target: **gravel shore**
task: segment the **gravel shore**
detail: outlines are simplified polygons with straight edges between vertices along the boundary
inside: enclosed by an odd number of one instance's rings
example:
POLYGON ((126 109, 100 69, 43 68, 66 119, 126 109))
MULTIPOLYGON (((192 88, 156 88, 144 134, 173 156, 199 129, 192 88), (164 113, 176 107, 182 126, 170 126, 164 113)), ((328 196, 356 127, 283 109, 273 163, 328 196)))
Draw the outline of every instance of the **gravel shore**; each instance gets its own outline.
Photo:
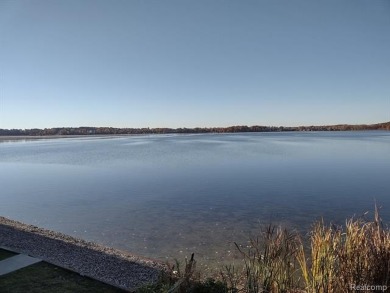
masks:
POLYGON ((157 281, 160 274, 163 270, 167 270, 167 266, 161 262, 133 255, 129 253, 82 240, 60 233, 0 217, 0 246, 4 246, 17 252, 26 254, 43 260, 50 263, 79 273, 117 287, 131 291, 145 284, 157 281))

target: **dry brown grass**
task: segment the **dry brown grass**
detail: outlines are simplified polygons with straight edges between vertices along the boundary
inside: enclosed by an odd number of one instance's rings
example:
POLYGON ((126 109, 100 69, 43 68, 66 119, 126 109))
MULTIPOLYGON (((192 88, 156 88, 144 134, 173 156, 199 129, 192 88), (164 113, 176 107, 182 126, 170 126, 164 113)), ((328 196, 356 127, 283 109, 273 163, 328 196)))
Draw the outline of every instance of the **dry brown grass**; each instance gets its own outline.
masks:
MULTIPOLYGON (((384 227, 377 208, 375 208, 375 214, 374 219, 370 221, 362 218, 355 219, 351 219, 346 222, 345 228, 332 226, 325 226, 323 222, 315 224, 311 236, 311 255, 306 259, 302 243, 297 258, 300 264, 305 285, 306 292, 341 292, 355 292, 352 286, 362 285, 385 286, 380 288, 390 288, 390 230, 384 227)), ((363 291, 364 292, 374 292, 372 291, 363 291)))
POLYGON ((251 239, 249 248, 245 251, 236 244, 237 248, 243 255, 245 266, 245 292, 251 293, 264 292, 288 292, 291 288, 295 288, 299 287, 299 266, 296 257, 299 246, 298 235, 294 232, 290 232, 285 229, 271 225, 269 225, 261 235, 255 239, 251 239))
POLYGON ((334 225, 325 225, 323 221, 315 223, 310 234, 310 248, 305 247, 301 237, 295 233, 270 225, 258 238, 250 240, 250 245, 246 250, 237 245, 238 250, 242 253, 245 267, 244 273, 245 277, 242 292, 252 293, 265 292, 272 292, 276 293, 289 292, 328 293, 356 292, 354 286, 376 286, 374 290, 360 288, 358 292, 377 292, 390 291, 390 230, 384 227, 376 206, 373 220, 368 220, 363 217, 359 218, 352 218, 346 221, 345 227, 338 227, 334 225))

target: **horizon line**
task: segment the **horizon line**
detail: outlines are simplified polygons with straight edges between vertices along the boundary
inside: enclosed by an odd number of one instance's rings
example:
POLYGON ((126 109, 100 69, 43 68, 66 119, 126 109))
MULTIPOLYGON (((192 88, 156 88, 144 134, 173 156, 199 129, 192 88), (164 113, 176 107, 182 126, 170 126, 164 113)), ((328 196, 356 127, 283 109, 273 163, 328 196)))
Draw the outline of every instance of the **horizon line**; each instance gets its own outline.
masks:
POLYGON ((102 126, 61 126, 38 128, 37 127, 31 128, 0 128, 0 129, 5 130, 30 130, 59 129, 70 128, 74 129, 81 128, 100 128, 123 129, 171 129, 175 130, 182 129, 209 129, 218 128, 220 129, 234 127, 252 127, 283 128, 288 128, 311 127, 319 127, 342 126, 370 126, 377 125, 386 124, 390 123, 390 120, 385 122, 369 123, 347 123, 325 124, 321 124, 323 125, 318 124, 304 125, 293 126, 279 125, 278 126, 274 125, 266 125, 256 124, 250 125, 244 124, 240 124, 225 126, 207 126, 199 127, 201 126, 189 127, 168 127, 164 126, 154 127, 124 127, 102 126))

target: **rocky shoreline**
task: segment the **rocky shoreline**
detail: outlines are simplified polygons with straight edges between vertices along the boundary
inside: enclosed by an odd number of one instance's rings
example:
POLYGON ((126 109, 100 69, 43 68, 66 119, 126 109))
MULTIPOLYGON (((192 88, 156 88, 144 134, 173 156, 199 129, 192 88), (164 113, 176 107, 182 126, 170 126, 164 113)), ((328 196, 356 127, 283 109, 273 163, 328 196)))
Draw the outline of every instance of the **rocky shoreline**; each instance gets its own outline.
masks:
POLYGON ((143 285, 156 282, 162 271, 167 270, 167 266, 163 263, 155 260, 139 257, 126 252, 79 239, 60 233, 0 217, 0 246, 6 247, 17 252, 26 254, 43 260, 49 263, 62 267, 103 282, 126 290, 133 291, 143 285))

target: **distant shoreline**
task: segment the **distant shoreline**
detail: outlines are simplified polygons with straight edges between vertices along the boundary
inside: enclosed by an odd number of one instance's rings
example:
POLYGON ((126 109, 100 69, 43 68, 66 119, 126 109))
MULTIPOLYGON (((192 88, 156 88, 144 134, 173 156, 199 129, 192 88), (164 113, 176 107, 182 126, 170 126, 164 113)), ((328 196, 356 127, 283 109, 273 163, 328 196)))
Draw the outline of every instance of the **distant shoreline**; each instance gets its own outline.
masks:
POLYGON ((312 131, 356 131, 377 130, 390 131, 390 122, 370 124, 371 125, 362 124, 352 125, 344 124, 317 126, 299 126, 295 127, 275 126, 261 126, 257 125, 253 126, 232 126, 228 127, 192 128, 124 128, 100 127, 68 127, 56 128, 34 129, 0 129, 0 140, 29 139, 56 138, 106 136, 113 135, 117 136, 124 135, 159 134, 190 134, 213 133, 235 133, 258 132, 289 132, 312 131))

